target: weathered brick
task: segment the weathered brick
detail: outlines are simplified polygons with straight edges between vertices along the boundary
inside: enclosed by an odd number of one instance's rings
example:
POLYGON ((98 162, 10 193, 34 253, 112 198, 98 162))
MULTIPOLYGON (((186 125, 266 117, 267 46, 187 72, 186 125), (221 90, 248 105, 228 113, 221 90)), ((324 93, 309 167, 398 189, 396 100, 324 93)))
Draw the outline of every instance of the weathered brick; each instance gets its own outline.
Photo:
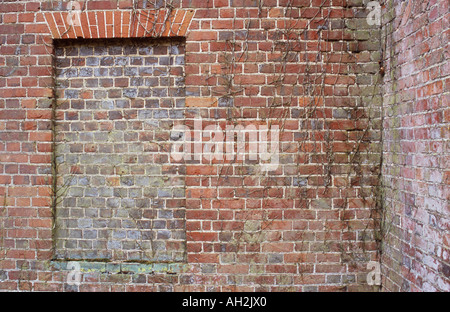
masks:
POLYGON ((439 114, 443 111, 436 107, 427 113, 423 99, 428 103, 445 102, 444 80, 430 75, 433 66, 447 62, 443 57, 434 57, 440 54, 443 44, 437 43, 432 47, 423 43, 431 41, 448 31, 427 22, 439 18, 445 21, 444 13, 439 13, 437 8, 448 8, 446 1, 437 1, 432 6, 419 10, 410 2, 403 5, 393 2, 386 9, 386 13, 391 15, 393 19, 382 27, 387 31, 385 40, 389 42, 389 47, 383 54, 384 75, 383 104, 385 113, 383 127, 385 159, 383 163, 382 172, 385 189, 386 213, 399 212, 388 221, 394 228, 382 244, 388 252, 383 254, 382 263, 384 287, 387 291, 448 291, 450 287, 449 278, 440 268, 445 268, 448 264, 448 257, 435 256, 433 250, 448 250, 444 232, 435 229, 435 214, 448 220, 448 206, 445 202, 445 194, 434 190, 448 187, 448 181, 443 176, 447 170, 438 165, 443 150, 437 139, 440 135, 432 136, 432 132, 441 128, 446 123, 439 116, 431 117, 435 113, 439 114), (421 238, 417 240, 411 240, 408 233, 421 238), (436 148, 425 149, 425 144, 436 148), (425 58, 430 62, 420 62, 425 58), (406 182, 399 185, 400 180, 406 182), (393 74, 398 70, 398 75, 393 74), (425 277, 422 272, 427 272, 425 277), (425 240, 429 245, 425 246, 425 240))

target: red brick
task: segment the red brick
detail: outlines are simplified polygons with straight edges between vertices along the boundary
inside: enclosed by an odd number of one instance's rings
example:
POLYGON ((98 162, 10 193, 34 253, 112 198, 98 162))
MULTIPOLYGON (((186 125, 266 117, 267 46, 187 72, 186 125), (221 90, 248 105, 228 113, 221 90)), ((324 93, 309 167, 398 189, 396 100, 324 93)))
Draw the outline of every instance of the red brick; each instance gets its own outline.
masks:
POLYGON ((213 241, 217 239, 217 235, 216 233, 208 232, 190 232, 186 235, 189 237, 189 240, 196 241, 213 241))
POLYGON ((101 10, 116 9, 117 7, 117 1, 107 0, 109 1, 95 1, 87 3, 87 10, 101 10))
POLYGON ((188 254, 188 262, 193 263, 218 263, 219 261, 219 259, 218 254, 204 253, 202 254, 188 254))
POLYGON ((30 141, 52 141, 52 133, 50 132, 31 132, 30 135, 30 141))
POLYGON ((21 110, 1 110, 0 113, 0 119, 25 119, 26 113, 25 111, 21 110))

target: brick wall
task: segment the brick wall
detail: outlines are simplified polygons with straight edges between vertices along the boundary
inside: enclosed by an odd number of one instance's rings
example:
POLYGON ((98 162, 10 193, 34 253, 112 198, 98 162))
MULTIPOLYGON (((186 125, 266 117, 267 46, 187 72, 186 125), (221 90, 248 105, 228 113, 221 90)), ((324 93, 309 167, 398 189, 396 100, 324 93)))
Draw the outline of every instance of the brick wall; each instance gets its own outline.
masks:
POLYGON ((382 107, 380 66, 382 45, 380 28, 367 24, 364 1, 280 0, 250 0, 172 1, 171 7, 155 8, 147 1, 81 1, 81 13, 69 12, 64 1, 17 1, 0 3, 0 138, 0 180, 1 210, 0 289, 77 291, 104 290, 198 291, 231 290, 338 291, 379 290, 367 283, 369 261, 379 261, 380 238, 379 234, 382 107), (259 129, 258 140, 276 142, 275 158, 252 158, 252 142, 239 145, 240 128, 259 129), (183 151, 200 146, 201 158, 176 159, 170 151, 184 134, 183 151), (221 149, 220 136, 227 127, 233 130, 228 144, 233 152, 232 158, 209 157, 221 149), (67 276, 74 266, 72 259, 82 270, 80 285, 68 283, 67 276), (103 217, 110 222, 104 231, 92 225, 103 217), (261 138, 274 128, 280 130, 276 137, 261 138), (121 205, 108 211, 108 202, 121 205), (141 236, 147 231, 152 239, 141 236))
POLYGON ((448 60, 449 14, 449 1, 386 1, 386 17, 383 32, 385 39, 384 55, 386 70, 384 81, 384 141, 383 174, 386 222, 385 237, 383 251, 383 284, 385 289, 391 291, 450 291, 449 244, 449 156, 448 152, 449 124, 449 64, 448 60))

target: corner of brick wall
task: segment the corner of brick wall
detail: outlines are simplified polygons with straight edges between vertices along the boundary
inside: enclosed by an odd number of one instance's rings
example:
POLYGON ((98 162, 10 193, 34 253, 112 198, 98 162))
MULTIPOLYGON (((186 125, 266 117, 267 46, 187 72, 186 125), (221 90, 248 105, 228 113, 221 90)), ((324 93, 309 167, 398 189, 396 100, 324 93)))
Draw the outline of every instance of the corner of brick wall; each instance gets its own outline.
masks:
POLYGON ((450 113, 449 104, 449 92, 450 72, 448 46, 450 13, 448 1, 411 1, 386 1, 384 11, 383 39, 385 43, 384 54, 384 64, 386 72, 384 79, 383 170, 384 207, 386 220, 385 234, 382 251, 383 287, 386 291, 450 291, 450 278, 449 193, 449 155, 448 148, 450 113))

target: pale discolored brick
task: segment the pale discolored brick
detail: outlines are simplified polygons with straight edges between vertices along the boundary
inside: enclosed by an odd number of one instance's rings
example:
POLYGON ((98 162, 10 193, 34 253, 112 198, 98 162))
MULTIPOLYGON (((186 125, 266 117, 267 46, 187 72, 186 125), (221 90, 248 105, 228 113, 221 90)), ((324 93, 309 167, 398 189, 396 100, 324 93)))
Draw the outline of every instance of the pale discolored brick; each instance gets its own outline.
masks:
MULTIPOLYGON (((152 122, 157 127, 169 118, 169 110, 159 108, 167 96, 167 89, 175 84, 177 76, 162 77, 161 73, 169 71, 162 66, 180 69, 179 74, 183 74, 183 65, 174 65, 173 58, 184 58, 183 54, 168 54, 168 50, 174 52, 185 50, 177 47, 183 43, 175 41, 145 42, 116 41, 108 43, 80 43, 60 45, 58 54, 66 55, 64 59, 58 59, 57 63, 63 68, 66 60, 72 64, 73 74, 61 71, 59 79, 67 85, 71 85, 71 89, 66 89, 60 84, 65 96, 62 100, 68 101, 68 109, 60 108, 67 118, 57 121, 64 147, 58 150, 58 166, 61 178, 70 181, 67 194, 72 199, 62 201, 58 208, 56 244, 63 247, 56 250, 57 258, 74 257, 84 259, 101 256, 113 260, 146 260, 150 261, 182 259, 184 244, 180 244, 184 236, 176 233, 184 230, 184 214, 173 214, 173 207, 166 207, 166 201, 184 197, 184 188, 177 185, 173 189, 167 174, 161 175, 161 167, 171 164, 148 162, 148 157, 165 152, 158 150, 145 152, 138 138, 147 138, 150 134, 146 129, 145 136, 141 135, 143 122, 152 122), (101 101, 79 100, 86 87, 100 96, 101 101), (133 108, 131 102, 138 100, 154 102, 151 109, 145 107, 133 108), (148 213, 152 201, 159 201, 158 208, 163 208, 162 213, 148 213), (106 113, 94 123, 88 123, 99 112, 106 113), (99 122, 107 122, 111 125, 104 130, 98 127, 99 122), (78 174, 72 175, 68 166, 78 166, 78 174), (156 62, 144 65, 144 58, 155 58, 156 62), (169 225, 159 220, 171 219, 180 221, 169 225), (139 72, 146 77, 145 81, 134 76, 139 72), (158 65, 157 75, 153 77, 154 65, 158 65), (98 235, 98 230, 108 228, 102 235, 98 235), (141 164, 137 160, 142 157, 147 160, 141 164), (99 80, 90 77, 102 76, 99 80), (159 230, 150 236, 153 229, 159 230), (113 185, 106 181, 116 181, 113 185), (74 86, 73 81, 81 82, 74 86), (130 44, 136 49, 129 49, 130 44), (147 235, 141 235, 144 230, 147 235)), ((179 110, 175 117, 181 118, 184 112, 179 110)), ((183 98, 183 85, 177 85, 183 98)), ((175 176, 181 177, 175 170, 175 176)))

